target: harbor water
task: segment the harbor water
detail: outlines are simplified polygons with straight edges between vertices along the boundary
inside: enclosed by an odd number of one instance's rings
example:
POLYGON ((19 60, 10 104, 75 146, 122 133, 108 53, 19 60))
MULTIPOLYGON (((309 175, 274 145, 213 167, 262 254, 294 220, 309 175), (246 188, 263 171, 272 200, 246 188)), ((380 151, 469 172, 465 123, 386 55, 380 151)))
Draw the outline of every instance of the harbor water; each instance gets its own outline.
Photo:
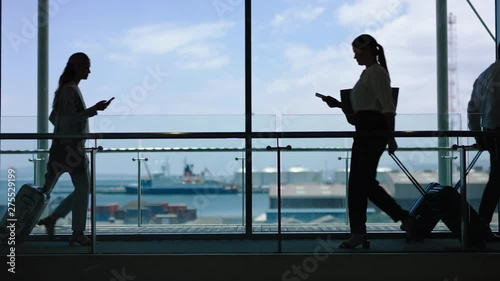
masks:
MULTIPOLYGON (((214 216, 225 217, 241 217, 244 212, 244 197, 241 193, 231 194, 202 194, 182 195, 172 194, 150 195, 141 195, 141 201, 148 203, 184 204, 190 209, 195 209, 198 217, 210 217, 214 216)), ((131 194, 112 192, 108 192, 115 188, 123 187, 126 183, 132 183, 135 181, 124 179, 98 179, 96 182, 96 205, 99 206, 111 204, 118 204, 119 208, 123 208, 127 204, 137 202, 138 198, 138 194, 131 194)), ((55 208, 58 202, 72 192, 73 188, 70 178, 59 180, 52 193, 48 206, 49 211, 55 208)), ((252 211, 254 217, 263 214, 269 207, 269 197, 267 193, 253 193, 253 203, 252 211)), ((6 206, 8 202, 7 199, 7 180, 2 179, 0 182, 1 187, 0 198, 0 206, 6 206)), ((24 180, 16 180, 15 184, 17 193, 22 185, 31 182, 24 180)))

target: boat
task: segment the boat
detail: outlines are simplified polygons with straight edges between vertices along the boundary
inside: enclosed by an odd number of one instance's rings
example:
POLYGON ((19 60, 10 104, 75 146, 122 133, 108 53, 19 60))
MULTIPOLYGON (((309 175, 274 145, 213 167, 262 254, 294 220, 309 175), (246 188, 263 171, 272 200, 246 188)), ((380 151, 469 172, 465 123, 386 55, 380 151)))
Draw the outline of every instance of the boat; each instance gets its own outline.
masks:
MULTIPOLYGON (((233 194, 238 193, 238 188, 234 185, 225 183, 224 181, 216 180, 211 177, 206 177, 209 173, 208 168, 198 174, 194 174, 192 169, 194 165, 185 163, 184 168, 183 176, 176 176, 165 174, 165 166, 162 166, 162 172, 156 173, 150 173, 146 165, 146 170, 148 173, 148 177, 141 180, 141 188, 142 194, 187 194, 198 195, 233 194)), ((133 183, 125 185, 125 192, 128 194, 137 194, 138 187, 138 183, 133 183)))

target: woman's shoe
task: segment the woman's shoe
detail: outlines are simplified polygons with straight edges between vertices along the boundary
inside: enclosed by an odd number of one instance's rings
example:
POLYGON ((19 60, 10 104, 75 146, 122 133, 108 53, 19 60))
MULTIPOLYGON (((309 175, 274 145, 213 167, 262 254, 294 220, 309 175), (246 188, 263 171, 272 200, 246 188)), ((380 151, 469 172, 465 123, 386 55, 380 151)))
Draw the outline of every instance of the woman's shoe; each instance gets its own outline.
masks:
POLYGON ((76 233, 74 232, 71 237, 69 243, 70 246, 77 244, 84 246, 88 246, 92 244, 92 240, 86 236, 81 232, 80 233, 76 233))
POLYGON ((362 234, 354 234, 347 240, 342 242, 339 246, 340 249, 352 249, 357 247, 361 244, 363 249, 369 249, 370 247, 370 241, 366 239, 366 235, 362 234))
POLYGON ((409 216, 402 220, 401 223, 402 221, 401 229, 405 231, 408 239, 417 240, 419 239, 416 229, 417 218, 413 216, 409 215, 409 216))
POLYGON ((41 226, 45 226, 47 234, 50 240, 56 240, 55 237, 55 230, 56 220, 50 217, 46 217, 38 222, 38 225, 41 226))

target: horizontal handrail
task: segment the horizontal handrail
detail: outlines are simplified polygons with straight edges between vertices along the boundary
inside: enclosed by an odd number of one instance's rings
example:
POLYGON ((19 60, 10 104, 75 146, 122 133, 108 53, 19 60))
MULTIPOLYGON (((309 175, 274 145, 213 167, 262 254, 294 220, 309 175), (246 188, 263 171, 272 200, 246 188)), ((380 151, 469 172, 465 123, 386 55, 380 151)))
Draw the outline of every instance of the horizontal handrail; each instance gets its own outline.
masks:
MULTIPOLYGON (((113 153, 136 152, 241 152, 246 150, 243 148, 228 148, 206 147, 167 147, 161 148, 156 147, 152 148, 104 148, 98 153, 113 153)), ((351 148, 331 147, 293 147, 292 152, 310 152, 321 151, 340 152, 351 151, 351 148)), ((457 150, 452 147, 398 147, 397 151, 448 151, 457 150)), ((49 149, 34 149, 32 150, 0 150, 0 154, 25 154, 44 153, 48 153, 49 149)), ((268 152, 267 148, 253 148, 252 151, 257 152, 268 152)))
POLYGON ((436 131, 427 130, 423 131, 396 131, 392 132, 384 131, 365 131, 361 132, 349 131, 331 131, 287 132, 253 132, 248 134, 243 132, 148 132, 138 133, 134 132, 112 133, 67 134, 39 133, 0 133, 0 140, 18 140, 41 139, 73 139, 77 138, 82 139, 217 139, 238 138, 243 139, 249 137, 257 139, 258 138, 346 138, 358 136, 374 137, 379 136, 404 137, 474 137, 497 136, 500 134, 495 131, 436 131))

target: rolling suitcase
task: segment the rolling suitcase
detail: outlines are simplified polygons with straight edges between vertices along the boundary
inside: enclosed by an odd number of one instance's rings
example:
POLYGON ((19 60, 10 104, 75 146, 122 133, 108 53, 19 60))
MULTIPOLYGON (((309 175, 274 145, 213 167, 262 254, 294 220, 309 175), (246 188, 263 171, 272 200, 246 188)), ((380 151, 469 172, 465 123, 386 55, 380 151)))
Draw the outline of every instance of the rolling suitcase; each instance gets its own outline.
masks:
MULTIPOLYGON (((439 217, 456 237, 460 237, 461 235, 462 220, 461 215, 461 195, 457 190, 450 186, 435 185, 428 193, 428 201, 433 209, 439 214, 439 217)), ((484 247, 484 241, 491 230, 487 224, 483 222, 474 208, 467 203, 466 207, 468 211, 469 220, 467 228, 468 241, 473 245, 480 248, 484 247)))
POLYGON ((14 237, 16 243, 23 242, 31 232, 34 226, 38 221, 47 204, 48 200, 47 195, 41 191, 39 187, 29 184, 24 184, 17 193, 13 205, 8 206, 8 208, 0 223, 0 230, 2 240, 7 240, 11 237, 14 237))
MULTIPOLYGON (((413 234, 417 240, 422 240, 430 234, 441 219, 445 224, 456 237, 460 237, 461 231, 461 197, 458 191, 460 184, 460 180, 454 187, 442 185, 434 182, 428 184, 425 189, 419 184, 402 163, 393 153, 391 156, 421 194, 410 210, 410 214, 417 218, 413 234)), ((488 233, 489 227, 483 223, 474 208, 467 204, 469 216, 468 235, 469 242, 473 245, 480 247, 484 247, 484 239, 488 233)), ((479 151, 466 169, 466 174, 470 171, 475 163, 481 155, 481 151, 479 151)))

